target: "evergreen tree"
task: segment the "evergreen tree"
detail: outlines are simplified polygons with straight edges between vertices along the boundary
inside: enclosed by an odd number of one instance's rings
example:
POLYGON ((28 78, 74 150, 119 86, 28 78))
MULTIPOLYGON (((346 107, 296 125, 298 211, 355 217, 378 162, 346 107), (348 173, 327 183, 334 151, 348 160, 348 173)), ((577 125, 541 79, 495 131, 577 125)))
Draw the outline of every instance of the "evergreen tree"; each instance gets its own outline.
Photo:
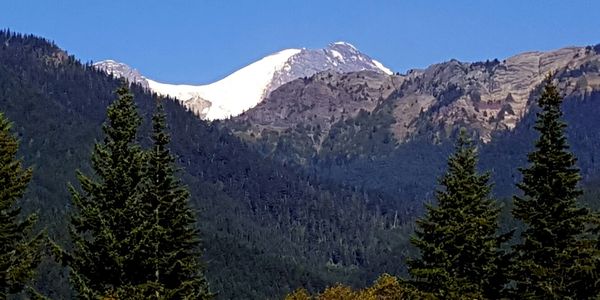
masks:
POLYGON ((91 161, 96 176, 91 177, 78 172, 78 178, 83 192, 79 192, 71 185, 70 189, 75 210, 71 217, 71 225, 70 230, 73 243, 73 252, 68 261, 71 271, 71 279, 80 298, 116 297, 123 298, 136 298, 138 286, 146 282, 140 267, 144 265, 144 259, 135 232, 139 231, 144 217, 140 189, 144 173, 144 153, 135 140, 141 119, 137 112, 132 96, 126 87, 121 87, 117 92, 118 98, 108 108, 108 119, 103 127, 104 141, 95 145, 91 161))
POLYGON ((564 132, 567 125, 561 120, 562 115, 561 108, 562 98, 549 75, 542 93, 538 100, 538 106, 542 109, 537 115, 535 129, 541 133, 535 145, 535 150, 528 155, 529 167, 520 169, 524 177, 518 185, 524 196, 515 196, 513 215, 525 224, 527 228, 521 233, 522 242, 514 247, 516 260, 514 277, 518 297, 530 297, 544 299, 584 299, 594 296, 598 293, 597 280, 592 261, 595 256, 590 239, 586 238, 586 223, 590 215, 589 210, 577 206, 577 199, 582 193, 578 186, 580 178, 579 169, 575 167, 576 159, 569 149, 564 132))
POLYGON ((145 229, 137 236, 142 239, 139 243, 149 247, 142 252, 149 253, 143 268, 153 275, 151 283, 156 288, 155 295, 161 299, 212 299, 199 259, 201 255, 199 233, 196 227, 195 213, 189 206, 189 192, 175 175, 176 171, 174 158, 168 147, 170 137, 166 130, 166 119, 162 106, 158 103, 157 110, 152 119, 153 127, 153 147, 148 152, 143 201, 145 205, 146 220, 145 229))
POLYGON ((444 189, 437 191, 436 196, 438 201, 437 206, 427 205, 427 214, 417 221, 417 230, 411 241, 421 252, 420 258, 409 261, 409 270, 416 288, 425 294, 443 299, 461 299, 465 297, 480 298, 498 298, 506 280, 503 276, 506 256, 500 249, 502 243, 509 239, 511 234, 497 235, 499 210, 489 196, 491 188, 488 183, 489 173, 479 174, 476 169, 477 161, 477 151, 463 129, 458 140, 455 152, 449 159, 447 173, 439 180, 444 189))
POLYGON ((41 247, 43 239, 43 234, 32 235, 32 228, 36 221, 36 215, 32 214, 28 216, 23 220, 19 220, 21 210, 17 202, 23 195, 32 176, 32 169, 23 169, 21 160, 17 159, 18 141, 11 133, 11 124, 0 112, 0 299, 5 299, 8 294, 22 292, 28 281, 33 277, 35 269, 39 263, 41 256, 41 247))

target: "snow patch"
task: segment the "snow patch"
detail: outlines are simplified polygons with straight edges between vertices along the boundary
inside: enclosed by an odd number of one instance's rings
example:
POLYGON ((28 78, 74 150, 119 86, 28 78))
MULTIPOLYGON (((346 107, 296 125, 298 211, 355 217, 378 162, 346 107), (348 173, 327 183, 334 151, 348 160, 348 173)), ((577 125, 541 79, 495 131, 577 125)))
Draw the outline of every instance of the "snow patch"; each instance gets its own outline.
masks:
POLYGON ((343 63, 345 62, 343 55, 339 52, 335 50, 330 50, 334 58, 335 58, 343 63))
POLYGON ((353 45, 349 43, 342 41, 338 41, 333 43, 336 45, 340 45, 347 46, 355 50, 357 50, 357 48, 353 45))
POLYGON ((196 85, 175 85, 162 83, 150 80, 148 82, 151 89, 160 94, 176 98, 184 102, 196 96, 210 101, 212 105, 206 116, 207 120, 224 119, 238 115, 255 106, 262 100, 266 89, 270 83, 275 73, 285 67, 288 60, 293 56, 301 52, 301 49, 287 49, 265 57, 243 68, 212 84, 195 86, 196 85))
POLYGON ((372 63, 379 69, 385 73, 389 75, 391 75, 394 73, 390 69, 384 66, 383 64, 376 60, 372 59, 372 63))
POLYGON ((198 94, 198 91, 201 86, 189 85, 178 85, 161 83, 150 79, 146 79, 148 83, 149 88, 153 91, 162 96, 167 96, 178 99, 185 102, 198 94))

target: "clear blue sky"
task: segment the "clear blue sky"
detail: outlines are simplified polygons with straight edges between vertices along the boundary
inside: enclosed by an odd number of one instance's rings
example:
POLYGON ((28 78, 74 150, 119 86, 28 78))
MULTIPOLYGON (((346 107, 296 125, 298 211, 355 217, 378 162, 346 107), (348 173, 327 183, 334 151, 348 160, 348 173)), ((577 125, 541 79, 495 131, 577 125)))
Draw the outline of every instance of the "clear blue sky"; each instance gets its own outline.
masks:
POLYGON ((80 0, 76 1, 56 0, 11 0, 3 3, 0 12, 0 26, 24 33, 31 33, 48 38, 83 61, 113 59, 133 65, 150 78, 172 83, 206 83, 216 80, 241 67, 272 52, 291 47, 321 48, 334 41, 343 40, 349 42, 395 71, 401 72, 454 58, 466 61, 473 61, 497 58, 502 59, 522 51, 535 50, 547 50, 572 45, 588 45, 600 43, 600 1, 553 0, 537 1, 488 1, 358 0, 331 1, 323 0, 188 0, 144 0, 80 0))

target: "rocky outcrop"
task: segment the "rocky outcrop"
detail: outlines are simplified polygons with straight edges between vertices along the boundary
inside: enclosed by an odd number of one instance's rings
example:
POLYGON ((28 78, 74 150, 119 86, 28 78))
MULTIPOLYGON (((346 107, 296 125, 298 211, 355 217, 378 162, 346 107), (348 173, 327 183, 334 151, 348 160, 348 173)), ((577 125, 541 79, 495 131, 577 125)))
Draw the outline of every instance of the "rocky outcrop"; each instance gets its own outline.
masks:
POLYGON ((461 124, 467 125, 476 130, 483 141, 490 141, 492 133, 497 130, 512 130, 531 106, 532 94, 548 74, 554 72, 561 88, 568 94, 577 93, 598 89, 598 72, 571 72, 589 65, 597 65, 600 60, 598 53, 591 48, 571 47, 549 52, 528 52, 511 57, 501 62, 496 60, 482 63, 464 63, 452 61, 430 67, 420 74, 415 74, 403 88, 399 96, 391 100, 397 105, 394 114, 398 122, 391 128, 398 141, 403 141, 417 131, 422 123, 429 123, 434 127, 448 129, 461 124))
POLYGON ((482 141, 489 142, 497 131, 512 130, 531 108, 538 88, 548 74, 552 73, 560 88, 568 97, 589 95, 593 91, 600 90, 600 47, 571 47, 548 52, 527 52, 506 59, 472 63, 466 63, 455 60, 433 65, 423 70, 413 70, 403 75, 390 75, 373 72, 358 72, 350 73, 322 72, 310 77, 292 81, 273 91, 261 104, 226 123, 237 135, 254 140, 267 140, 275 147, 282 147, 283 142, 302 153, 308 145, 317 152, 328 139, 336 139, 326 144, 338 146, 342 139, 345 147, 366 143, 376 131, 386 142, 389 137, 378 130, 387 130, 397 145, 425 135, 434 139, 448 137, 460 127, 466 126, 476 132, 482 141), (328 135, 334 125, 337 129, 335 135, 328 135), (347 121, 358 116, 361 111, 360 120, 347 121), (363 141, 352 142, 353 139, 368 139, 363 141))
POLYGON ((123 63, 117 62, 113 60, 106 60, 94 63, 93 66, 113 76, 118 78, 122 78, 126 79, 129 83, 136 83, 147 89, 148 87, 148 83, 145 77, 141 75, 139 71, 123 63))

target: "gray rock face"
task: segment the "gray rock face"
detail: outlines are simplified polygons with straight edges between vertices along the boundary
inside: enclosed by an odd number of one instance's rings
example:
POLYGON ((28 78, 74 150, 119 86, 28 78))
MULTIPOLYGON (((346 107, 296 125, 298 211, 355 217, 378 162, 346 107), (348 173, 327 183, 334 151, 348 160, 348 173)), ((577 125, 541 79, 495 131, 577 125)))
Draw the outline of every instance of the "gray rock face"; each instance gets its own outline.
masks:
POLYGON ((205 119, 207 110, 212 106, 211 102, 202 98, 203 97, 195 96, 185 101, 178 100, 179 103, 187 108, 191 111, 197 116, 201 119, 205 119))
POLYGON ((106 60, 94 63, 93 66, 115 77, 120 78, 125 78, 128 82, 140 84, 143 88, 148 88, 148 83, 145 77, 141 75, 139 71, 131 67, 126 64, 118 62, 111 60, 106 60))
POLYGON ((499 130, 512 130, 532 106, 532 94, 550 72, 555 72, 559 86, 567 96, 578 93, 587 93, 600 88, 599 72, 571 72, 589 65, 599 65, 600 55, 590 47, 571 47, 549 52, 528 52, 511 57, 501 62, 497 61, 481 63, 464 63, 453 60, 445 63, 434 65, 421 72, 412 75, 397 97, 389 100, 395 103, 394 116, 397 121, 391 129, 397 140, 402 141, 409 138, 425 124, 448 131, 459 125, 466 125, 476 130, 484 142, 490 141, 493 132, 499 130), (408 111, 409 106, 418 107, 419 111, 408 111))
MULTIPOLYGON (((377 106, 402 84, 404 77, 384 74, 372 71, 363 71, 343 74, 331 71, 325 71, 306 79, 298 79, 284 85, 272 92, 268 98, 254 108, 233 119, 232 122, 248 124, 252 126, 254 134, 259 135, 265 129, 272 131, 283 132, 300 124, 304 124, 317 128, 322 136, 326 135, 333 124, 338 121, 356 116, 360 110, 371 111, 377 106)), ((321 143, 315 143, 316 148, 321 143)))

